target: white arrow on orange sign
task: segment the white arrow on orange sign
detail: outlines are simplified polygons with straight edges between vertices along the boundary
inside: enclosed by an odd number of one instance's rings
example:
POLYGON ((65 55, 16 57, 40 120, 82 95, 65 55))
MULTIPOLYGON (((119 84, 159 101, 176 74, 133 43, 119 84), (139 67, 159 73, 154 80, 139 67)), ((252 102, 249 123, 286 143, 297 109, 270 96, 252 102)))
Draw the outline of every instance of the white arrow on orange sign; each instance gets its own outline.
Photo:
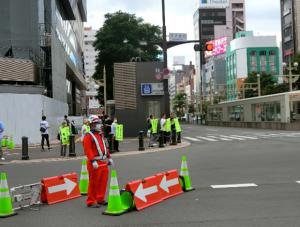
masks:
POLYGON ((144 202, 146 203, 147 201, 146 196, 156 193, 158 190, 157 186, 147 187, 149 188, 143 188, 143 184, 141 183, 140 183, 134 195, 134 196, 138 198, 144 202))
POLYGON ((67 178, 64 178, 64 183, 59 185, 53 186, 48 188, 48 191, 50 194, 55 193, 62 191, 66 191, 68 196, 70 194, 71 194, 72 190, 73 191, 77 184, 67 178))
POLYGON ((167 181, 165 174, 161 181, 159 186, 166 192, 169 193, 169 187, 175 186, 175 185, 179 184, 179 181, 177 177, 173 179, 167 181))

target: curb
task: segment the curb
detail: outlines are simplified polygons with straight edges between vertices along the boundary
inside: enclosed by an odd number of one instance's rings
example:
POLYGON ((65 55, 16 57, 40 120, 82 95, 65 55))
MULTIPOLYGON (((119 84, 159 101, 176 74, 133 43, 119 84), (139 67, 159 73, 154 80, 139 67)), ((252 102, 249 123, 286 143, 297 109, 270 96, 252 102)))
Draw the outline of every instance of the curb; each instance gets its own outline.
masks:
MULTIPOLYGON (((120 153, 114 153, 113 152, 112 157, 120 157, 127 156, 144 154, 153 153, 164 151, 175 150, 182 148, 187 147, 191 145, 191 143, 186 141, 181 141, 183 142, 179 145, 174 146, 170 146, 163 148, 156 148, 143 151, 131 151, 120 153)), ((9 162, 5 162, 1 163, 0 161, 0 165, 19 164, 29 164, 33 163, 50 162, 57 162, 68 161, 81 160, 86 156, 79 156, 72 158, 68 157, 60 158, 51 158, 43 159, 23 160, 13 160, 9 162)))

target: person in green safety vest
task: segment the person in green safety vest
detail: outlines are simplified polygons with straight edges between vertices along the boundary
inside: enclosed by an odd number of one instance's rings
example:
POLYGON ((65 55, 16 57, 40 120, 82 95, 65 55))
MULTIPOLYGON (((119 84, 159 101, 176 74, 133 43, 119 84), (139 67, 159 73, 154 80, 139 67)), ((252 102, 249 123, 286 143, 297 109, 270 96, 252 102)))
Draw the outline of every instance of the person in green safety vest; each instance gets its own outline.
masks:
POLYGON ((89 123, 87 119, 84 119, 83 121, 83 125, 81 129, 81 140, 83 143, 84 136, 88 133, 90 132, 90 128, 89 123))
POLYGON ((64 120, 62 123, 62 124, 59 130, 61 145, 61 156, 65 157, 66 156, 67 146, 69 145, 70 127, 66 124, 68 123, 64 120))
POLYGON ((148 121, 148 126, 147 126, 149 134, 150 134, 149 143, 149 147, 152 147, 156 145, 155 143, 157 139, 158 127, 158 119, 153 118, 153 115, 150 115, 148 120, 147 123, 148 121))
POLYGON ((175 127, 175 116, 173 112, 171 112, 170 115, 170 121, 171 127, 171 131, 175 131, 176 130, 175 127))

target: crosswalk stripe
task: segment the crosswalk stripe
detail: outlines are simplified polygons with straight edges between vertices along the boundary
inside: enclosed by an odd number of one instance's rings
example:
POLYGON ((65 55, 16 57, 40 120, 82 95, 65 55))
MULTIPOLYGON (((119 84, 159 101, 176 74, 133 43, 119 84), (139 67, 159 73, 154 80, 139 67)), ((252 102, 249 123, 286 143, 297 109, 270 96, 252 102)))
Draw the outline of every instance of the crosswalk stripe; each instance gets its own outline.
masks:
POLYGON ((222 137, 232 139, 243 141, 247 139, 245 139, 232 136, 220 135, 222 137))
POLYGON ((223 141, 232 141, 232 139, 225 138, 214 136, 207 136, 214 139, 219 139, 223 141))
POLYGON ((219 185, 212 185, 210 186, 214 189, 229 188, 235 188, 250 187, 256 187, 259 185, 252 183, 248 183, 244 184, 235 184, 219 185))
POLYGON ((254 140, 259 139, 256 137, 245 136, 239 135, 230 135, 232 136, 242 138, 254 140))
POLYGON ((202 140, 196 139, 198 138, 188 137, 183 137, 183 138, 188 140, 200 142, 202 140))
POLYGON ((219 141, 218 140, 207 137, 199 136, 197 136, 197 138, 208 141, 213 142, 219 141))

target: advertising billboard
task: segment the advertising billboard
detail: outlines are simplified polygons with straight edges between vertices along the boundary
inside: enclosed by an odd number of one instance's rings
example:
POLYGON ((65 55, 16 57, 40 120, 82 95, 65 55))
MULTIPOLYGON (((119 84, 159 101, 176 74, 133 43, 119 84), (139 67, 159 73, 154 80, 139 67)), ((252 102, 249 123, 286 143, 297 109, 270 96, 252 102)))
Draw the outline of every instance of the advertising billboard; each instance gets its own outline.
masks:
POLYGON ((199 4, 198 7, 201 8, 225 8, 229 7, 229 1, 231 0, 197 0, 199 1, 198 4, 199 4))
POLYGON ((206 44, 213 44, 213 51, 205 51, 205 58, 208 58, 214 56, 220 55, 226 53, 227 43, 227 37, 222 37, 222 38, 215 40, 208 41, 206 44))

